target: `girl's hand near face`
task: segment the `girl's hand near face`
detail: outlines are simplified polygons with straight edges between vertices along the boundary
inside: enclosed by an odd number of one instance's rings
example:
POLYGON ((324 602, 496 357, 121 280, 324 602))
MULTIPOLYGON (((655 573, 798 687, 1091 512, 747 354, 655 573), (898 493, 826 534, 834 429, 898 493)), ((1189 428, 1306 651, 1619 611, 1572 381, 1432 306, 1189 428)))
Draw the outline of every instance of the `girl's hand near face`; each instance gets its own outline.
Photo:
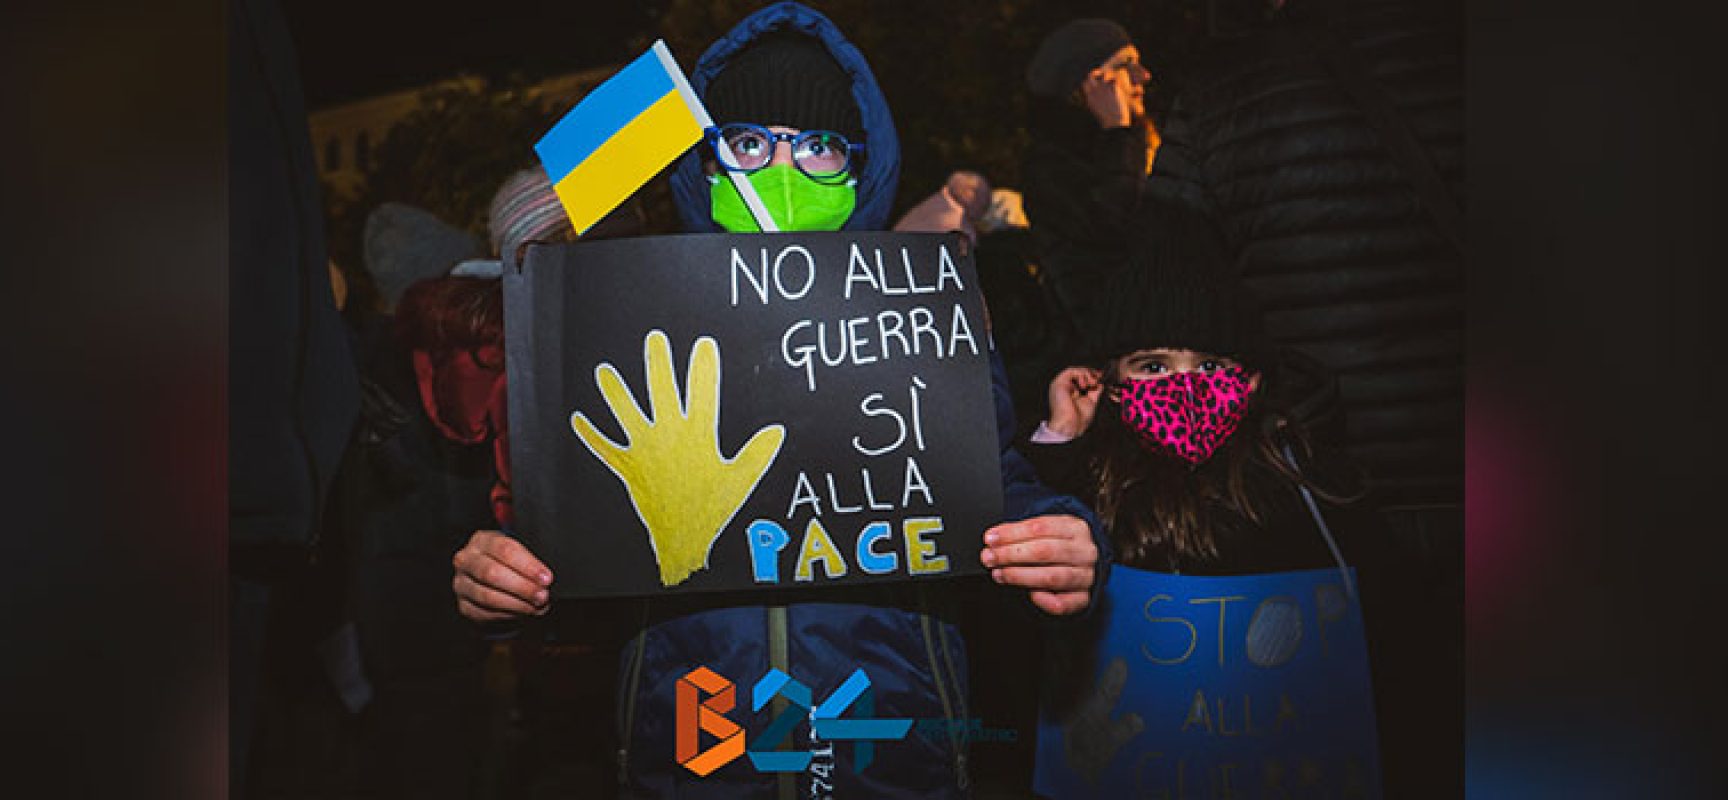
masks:
POLYGON ((1088 429, 1093 419, 1102 387, 1102 374, 1099 370, 1087 367, 1070 367, 1058 373, 1049 386, 1048 395, 1050 418, 1044 425, 1053 432, 1071 439, 1079 436, 1088 429))

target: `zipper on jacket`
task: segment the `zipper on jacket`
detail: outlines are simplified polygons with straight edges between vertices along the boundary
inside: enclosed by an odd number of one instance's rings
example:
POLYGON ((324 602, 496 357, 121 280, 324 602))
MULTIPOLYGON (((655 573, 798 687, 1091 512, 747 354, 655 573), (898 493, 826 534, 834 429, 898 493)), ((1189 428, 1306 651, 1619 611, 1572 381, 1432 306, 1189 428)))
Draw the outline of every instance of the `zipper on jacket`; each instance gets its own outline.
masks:
POLYGON ((624 719, 620 729, 619 747, 617 752, 618 768, 618 785, 621 789, 628 785, 627 774, 628 755, 633 728, 635 706, 645 652, 649 612, 649 601, 643 600, 642 605, 641 620, 634 650, 629 669, 623 708, 624 719))
MULTIPOLYGON (((782 605, 770 605, 765 608, 769 650, 769 666, 790 675, 789 657, 788 608, 782 605)), ((781 800, 795 800, 796 794, 795 773, 777 773, 777 797, 781 800)), ((777 693, 770 702, 771 718, 776 718, 787 709, 791 701, 777 693)))
MULTIPOLYGON (((971 720, 967 704, 966 694, 953 663, 944 625, 939 620, 935 626, 943 657, 948 669, 949 676, 953 683, 957 703, 960 709, 961 723, 964 731, 970 731, 971 720)), ((970 744, 963 733, 956 751, 957 782, 960 789, 965 790, 969 787, 969 775, 967 769, 967 750, 970 744)))

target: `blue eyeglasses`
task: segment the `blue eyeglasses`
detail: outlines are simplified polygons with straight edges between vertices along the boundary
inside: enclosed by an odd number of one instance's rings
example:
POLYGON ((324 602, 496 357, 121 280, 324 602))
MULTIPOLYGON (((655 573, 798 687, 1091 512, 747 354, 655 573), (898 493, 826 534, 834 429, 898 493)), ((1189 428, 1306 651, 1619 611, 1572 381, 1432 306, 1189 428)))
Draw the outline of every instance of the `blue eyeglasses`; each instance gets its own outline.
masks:
POLYGON ((784 141, 790 143, 794 165, 806 176, 819 181, 834 180, 847 174, 853 165, 854 157, 862 154, 865 144, 852 142, 839 133, 821 130, 808 130, 795 133, 777 133, 757 124, 732 123, 706 129, 706 138, 721 165, 728 170, 750 174, 770 165, 777 143, 784 141))

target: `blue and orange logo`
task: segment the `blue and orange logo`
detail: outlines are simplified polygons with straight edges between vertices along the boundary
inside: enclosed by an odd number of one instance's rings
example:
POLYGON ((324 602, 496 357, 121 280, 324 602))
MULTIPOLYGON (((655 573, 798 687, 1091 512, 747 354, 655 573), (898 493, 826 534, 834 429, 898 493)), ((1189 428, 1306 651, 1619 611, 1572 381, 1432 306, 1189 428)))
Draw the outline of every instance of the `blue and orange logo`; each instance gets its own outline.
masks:
POLYGON ((751 689, 751 711, 758 714, 776 695, 786 698, 790 704, 771 721, 754 747, 747 745, 745 729, 727 716, 737 704, 735 683, 703 666, 688 672, 676 682, 675 757, 678 763, 699 776, 705 776, 746 754, 760 772, 799 772, 805 770, 813 758, 812 750, 773 750, 778 743, 789 738, 800 721, 810 720, 814 740, 854 742, 854 767, 861 772, 873 759, 875 741, 904 739, 914 720, 870 718, 874 705, 867 674, 859 667, 822 703, 814 703, 811 688, 777 669, 770 669, 751 689), (701 749, 702 732, 717 740, 705 750, 701 749), (854 710, 861 715, 842 719, 842 714, 854 710))

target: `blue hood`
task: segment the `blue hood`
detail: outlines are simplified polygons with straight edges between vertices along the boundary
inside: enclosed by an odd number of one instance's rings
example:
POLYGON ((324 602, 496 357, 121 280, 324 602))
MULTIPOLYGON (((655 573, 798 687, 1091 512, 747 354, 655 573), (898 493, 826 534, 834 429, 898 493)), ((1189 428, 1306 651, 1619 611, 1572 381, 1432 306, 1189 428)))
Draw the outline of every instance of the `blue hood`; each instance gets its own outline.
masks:
MULTIPOLYGON (((695 92, 705 99, 707 87, 736 54, 765 33, 780 29, 797 30, 820 40, 852 80, 852 95, 860 110, 866 145, 864 169, 858 177, 856 209, 842 230, 886 230, 899 176, 900 154, 897 135, 888 106, 865 59, 828 18, 814 10, 795 2, 781 2, 755 12, 710 46, 697 63, 689 78, 695 92)), ((720 232, 711 217, 710 187, 702 172, 700 148, 693 148, 683 156, 671 178, 674 199, 685 229, 691 232, 720 232)))

